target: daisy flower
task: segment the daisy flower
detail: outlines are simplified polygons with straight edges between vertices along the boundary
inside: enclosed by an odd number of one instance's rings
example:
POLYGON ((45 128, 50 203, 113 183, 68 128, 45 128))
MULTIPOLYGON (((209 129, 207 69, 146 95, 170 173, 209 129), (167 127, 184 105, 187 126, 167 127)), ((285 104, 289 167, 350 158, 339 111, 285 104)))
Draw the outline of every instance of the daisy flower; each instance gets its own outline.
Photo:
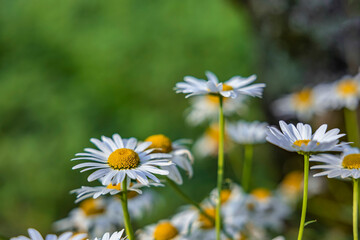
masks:
POLYGON ((110 233, 108 232, 104 234, 101 238, 96 238, 93 240, 124 240, 128 239, 126 237, 122 237, 122 236, 124 232, 124 228, 123 230, 116 232, 115 232, 110 235, 110 233))
POLYGON ((340 130, 336 128, 326 132, 327 128, 326 124, 321 125, 313 135, 311 126, 307 124, 299 123, 295 126, 292 124, 287 124, 283 121, 280 121, 279 124, 281 129, 281 133, 276 127, 269 127, 267 134, 266 140, 271 143, 275 145, 288 151, 301 153, 302 154, 306 154, 333 151, 341 151, 343 146, 348 143, 339 143, 339 139, 346 134, 339 134, 340 130))
POLYGON ((297 92, 292 93, 285 96, 279 99, 274 102, 272 108, 275 114, 280 117, 290 118, 291 117, 296 117, 301 120, 307 121, 311 119, 315 114, 320 113, 324 110, 324 101, 320 98, 327 89, 327 84, 321 84, 313 88, 305 88, 297 92))
MULTIPOLYGON (((50 234, 46 235, 45 239, 58 240, 81 240, 87 237, 87 234, 74 234, 71 232, 66 232, 58 236, 53 234, 50 234)), ((30 228, 28 230, 29 237, 21 236, 11 238, 11 240, 44 240, 43 236, 35 229, 31 228, 30 228)), ((114 240, 116 239, 111 239, 114 240)))
POLYGON ((313 175, 315 177, 322 176, 326 176, 329 178, 349 178, 356 179, 360 178, 360 151, 358 148, 350 147, 346 147, 341 155, 323 154, 312 156, 310 159, 310 161, 325 163, 324 164, 311 167, 311 169, 320 169, 324 171, 313 175))
POLYGON ((145 142, 151 142, 150 148, 154 149, 154 152, 167 154, 173 165, 161 166, 161 169, 165 170, 169 172, 167 177, 178 184, 182 184, 183 180, 181 175, 178 169, 179 168, 183 170, 187 173, 188 177, 191 178, 193 174, 193 170, 192 166, 194 159, 191 152, 182 144, 188 142, 188 140, 182 139, 173 142, 166 136, 162 134, 156 134, 158 135, 153 135, 146 138, 145 142))
POLYGON ((264 83, 252 84, 256 79, 256 75, 252 75, 248 78, 244 78, 239 76, 235 76, 228 80, 223 83, 219 82, 218 78, 211 72, 207 71, 206 74, 208 80, 204 80, 189 76, 184 77, 184 82, 177 83, 175 89, 177 93, 182 93, 187 94, 186 98, 191 96, 198 95, 204 95, 208 94, 217 95, 224 97, 228 97, 235 98, 242 95, 247 95, 255 97, 261 97, 265 85, 264 83))
MULTIPOLYGON (((202 96, 193 97, 190 102, 191 105, 189 109, 187 109, 187 115, 186 120, 188 124, 194 126, 199 125, 205 122, 210 122, 217 121, 219 113, 218 112, 219 104, 219 100, 218 96, 210 95, 202 96)), ((229 98, 223 98, 223 110, 224 116, 228 117, 236 114, 240 114, 246 112, 246 105, 244 104, 246 97, 244 96, 240 96, 235 99, 229 98)))
MULTIPOLYGON (((114 195, 118 194, 122 192, 123 192, 122 187, 120 183, 115 185, 110 183, 109 185, 105 186, 98 186, 94 187, 82 186, 81 188, 77 189, 71 191, 71 193, 75 193, 77 196, 75 203, 81 202, 85 199, 89 198, 93 198, 95 199, 103 195, 108 195, 106 194, 114 195)), ((130 183, 130 181, 128 181, 128 185, 127 190, 128 198, 133 195, 136 194, 142 194, 142 192, 141 188, 145 187, 154 186, 163 186, 163 184, 150 182, 149 185, 145 185, 140 183, 130 183)))
POLYGON ((240 144, 256 144, 266 142, 266 134, 268 127, 267 129, 268 124, 264 122, 257 122, 259 121, 250 122, 242 121, 242 120, 235 123, 229 123, 227 126, 227 132, 231 139, 237 143, 240 144))
POLYGON ((346 108, 351 110, 355 110, 357 108, 360 96, 360 72, 355 76, 351 76, 347 75, 343 77, 337 81, 333 83, 328 85, 327 91, 322 94, 322 101, 327 104, 327 108, 334 109, 346 108))
POLYGON ((149 178, 155 182, 159 182, 159 179, 153 174, 163 175, 167 175, 168 171, 157 168, 163 166, 168 166, 172 164, 168 159, 171 155, 160 153, 151 153, 155 150, 147 148, 152 144, 148 142, 139 143, 135 138, 122 139, 119 134, 114 134, 112 138, 102 136, 101 140, 93 138, 90 141, 100 150, 89 148, 85 148, 83 153, 76 154, 77 158, 71 160, 87 160, 88 162, 79 164, 73 167, 74 169, 84 168, 80 171, 96 170, 91 174, 89 175, 88 180, 90 182, 101 178, 103 186, 111 183, 115 185, 121 183, 127 176, 131 179, 136 180, 145 185, 149 185, 149 178))

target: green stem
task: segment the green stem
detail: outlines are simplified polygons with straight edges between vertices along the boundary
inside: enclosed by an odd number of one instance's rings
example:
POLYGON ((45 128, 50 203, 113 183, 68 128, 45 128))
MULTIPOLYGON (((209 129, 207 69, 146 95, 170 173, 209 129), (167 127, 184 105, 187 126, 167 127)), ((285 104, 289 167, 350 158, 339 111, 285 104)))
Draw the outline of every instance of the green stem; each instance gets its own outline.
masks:
POLYGON ((244 161, 243 168, 242 181, 242 185, 245 192, 248 192, 249 190, 250 181, 251 175, 252 164, 253 154, 253 145, 249 144, 248 144, 244 146, 244 161))
POLYGON ((309 169, 309 156, 310 155, 306 154, 304 156, 304 170, 303 197, 302 209, 301 218, 298 236, 298 240, 301 240, 302 238, 305 225, 306 214, 307 204, 308 185, 309 169))
POLYGON ((359 189, 359 183, 358 179, 354 179, 353 182, 353 238, 354 240, 358 240, 358 207, 359 189))
POLYGON ((352 146, 358 147, 360 146, 359 143, 359 129, 358 125, 357 114, 356 110, 352 110, 345 108, 344 109, 344 114, 346 129, 348 140, 348 141, 353 142, 352 146))
POLYGON ((222 224, 221 215, 221 201, 220 199, 223 181, 224 163, 224 126, 223 101, 223 97, 219 95, 219 137, 218 156, 218 160, 217 187, 217 191, 216 212, 215 220, 216 232, 216 240, 220 240, 221 222, 222 224))
POLYGON ((134 235, 134 234, 131 223, 130 216, 128 211, 127 196, 127 178, 126 176, 122 183, 121 203, 122 205, 125 227, 128 239, 131 240, 135 240, 134 235))

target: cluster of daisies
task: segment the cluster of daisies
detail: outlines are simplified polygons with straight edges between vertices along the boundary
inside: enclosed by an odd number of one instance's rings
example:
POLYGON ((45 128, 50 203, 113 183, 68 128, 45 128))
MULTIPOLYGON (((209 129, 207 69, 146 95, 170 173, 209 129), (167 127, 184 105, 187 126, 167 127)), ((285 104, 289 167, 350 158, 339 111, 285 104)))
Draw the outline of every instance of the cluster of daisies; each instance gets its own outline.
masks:
MULTIPOLYGON (((90 139, 96 148, 85 148, 82 153, 77 153, 72 161, 81 161, 72 168, 88 173, 87 182, 93 182, 92 186, 85 186, 71 191, 76 197, 75 203, 79 204, 66 218, 56 221, 53 225, 56 232, 62 235, 47 235, 45 239, 80 240, 92 238, 106 240, 193 240, 204 239, 265 240, 269 239, 280 240, 285 239, 280 235, 302 197, 302 208, 298 236, 298 240, 303 239, 305 226, 312 222, 306 222, 307 199, 321 192, 323 183, 310 175, 353 180, 354 188, 353 235, 357 240, 358 184, 357 180, 360 176, 360 150, 349 143, 339 141, 346 134, 341 134, 339 129, 328 130, 326 123, 313 132, 311 125, 300 123, 295 125, 280 121, 279 128, 260 121, 246 122, 235 117, 244 114, 250 97, 261 97, 266 84, 253 82, 257 79, 255 75, 245 78, 236 76, 222 83, 212 72, 206 72, 207 80, 186 76, 183 82, 177 83, 175 89, 177 93, 182 93, 191 98, 191 106, 187 111, 186 121, 194 126, 206 123, 208 127, 201 138, 195 142, 193 149, 198 158, 218 156, 218 174, 217 185, 204 200, 198 203, 189 197, 181 188, 184 176, 191 178, 194 174, 193 169, 194 158, 188 146, 191 141, 184 139, 174 141, 162 134, 153 135, 141 140, 134 138, 123 138, 118 134, 98 139, 94 138, 90 139), (289 172, 275 190, 251 185, 254 147, 267 141, 287 151, 294 152, 304 157, 304 171, 289 172), (152 190, 156 187, 166 187, 173 188, 174 192, 187 203, 170 217, 144 227, 135 229, 136 222, 151 214, 159 196, 152 190), (239 183, 224 177, 225 153, 238 148, 243 149, 243 154, 231 165, 239 174, 239 183), (310 162, 322 163, 312 166, 310 171, 310 162)), ((348 76, 333 84, 323 84, 313 89, 307 89, 274 102, 276 107, 282 109, 281 115, 294 114, 301 119, 305 119, 320 111, 330 107, 356 110, 360 95, 360 74, 354 77, 348 76)), ((19 236, 14 240, 44 240, 36 229, 29 229, 29 237, 19 236)))

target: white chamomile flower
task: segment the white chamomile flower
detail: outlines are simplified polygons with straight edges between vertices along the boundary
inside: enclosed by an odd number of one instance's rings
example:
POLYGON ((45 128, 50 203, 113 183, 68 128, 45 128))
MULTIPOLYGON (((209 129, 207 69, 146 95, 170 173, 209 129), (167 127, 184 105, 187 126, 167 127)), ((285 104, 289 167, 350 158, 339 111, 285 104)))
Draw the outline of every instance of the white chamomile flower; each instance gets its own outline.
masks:
MULTIPOLYGON (((195 126, 201 124, 205 122, 212 122, 217 121, 219 113, 219 97, 214 95, 208 95, 204 96, 199 96, 191 98, 191 106, 187 111, 187 115, 186 120, 189 125, 195 126)), ((234 99, 230 98, 223 98, 223 110, 224 116, 230 117, 235 114, 240 114, 246 111, 246 105, 244 104, 246 97, 244 96, 240 96, 234 99)))
MULTIPOLYGON (((74 234, 71 232, 66 232, 58 236, 53 234, 50 234, 46 235, 45 239, 48 240, 81 240, 87 237, 87 234, 74 234)), ((44 240, 43 236, 35 229, 31 228, 29 228, 28 231, 29 237, 21 236, 11 238, 11 240, 44 240)))
POLYGON ((266 142, 266 133, 268 129, 268 127, 267 129, 268 124, 264 122, 253 121, 255 122, 238 121, 237 123, 229 123, 227 126, 227 132, 229 136, 230 136, 232 140, 239 144, 256 144, 266 142))
POLYGON ((350 76, 348 75, 343 77, 339 80, 333 83, 328 85, 327 91, 322 94, 322 101, 326 104, 328 108, 333 109, 347 108, 351 110, 355 110, 357 108, 360 97, 360 72, 355 76, 350 76))
POLYGON ((66 218, 59 220, 54 223, 54 229, 57 231, 65 231, 88 232, 92 236, 98 236, 108 231, 114 231, 118 228, 122 221, 122 214, 120 217, 111 215, 113 210, 109 207, 111 202, 107 199, 97 198, 98 199, 89 198, 82 201, 78 207, 72 210, 66 218))
POLYGON ((356 179, 360 178, 360 151, 358 148, 350 147, 346 147, 342 154, 338 155, 326 154, 322 154, 310 157, 310 161, 325 163, 324 164, 311 167, 311 169, 319 169, 323 170, 323 171, 314 175, 314 177, 322 176, 326 176, 329 178, 349 178, 356 179))
POLYGON ((183 240, 187 239, 185 236, 188 230, 184 228, 183 220, 175 217, 169 220, 162 220, 160 221, 156 224, 152 224, 148 226, 145 227, 137 233, 137 239, 142 240, 154 240, 152 239, 161 240, 183 240))
POLYGON ((325 90, 327 89, 326 84, 321 84, 313 88, 305 88, 297 92, 292 93, 285 96, 277 100, 273 104, 273 110, 275 114, 280 117, 290 118, 291 117, 296 117, 300 120, 307 121, 311 119, 315 114, 321 113, 324 109, 324 103, 319 96, 322 96, 325 90))
POLYGON ((223 83, 219 82, 218 78, 211 72, 207 71, 206 74, 208 80, 204 80, 189 76, 184 77, 184 82, 177 83, 175 89, 177 93, 182 93, 187 94, 186 98, 191 96, 198 95, 212 94, 227 97, 235 98, 242 95, 247 95, 255 97, 261 97, 265 84, 261 83, 249 85, 256 80, 256 75, 252 75, 248 78, 244 78, 239 76, 235 76, 228 80, 223 83))
POLYGON ((122 236, 124 232, 124 230, 120 230, 122 231, 115 232, 110 235, 110 233, 108 232, 104 234, 101 238, 96 238, 93 240, 124 240, 128 239, 126 237, 122 237, 122 236))
MULTIPOLYGON (((110 183, 106 186, 98 186, 94 187, 84 186, 78 189, 72 190, 71 193, 75 193, 77 196, 75 203, 77 203, 84 200, 85 199, 90 198, 94 198, 95 199, 101 196, 109 194, 110 195, 115 195, 120 193, 123 192, 122 189, 121 183, 115 185, 110 183)), ((128 181, 127 193, 128 195, 135 194, 131 192, 135 192, 137 194, 142 194, 142 192, 141 188, 145 187, 154 186, 163 186, 163 184, 150 182, 149 185, 145 185, 140 183, 132 183, 128 181)))
POLYGON ((307 124, 299 123, 295 126, 292 124, 287 124, 283 121, 280 121, 279 123, 281 131, 274 127, 269 127, 266 140, 271 143, 279 147, 291 152, 297 152, 303 154, 310 154, 322 152, 335 151, 341 151, 343 146, 348 143, 339 143, 339 139, 346 134, 339 134, 340 130, 336 128, 326 132, 327 126, 326 124, 321 125, 313 135, 311 126, 307 124))
POLYGON ((291 212, 289 207, 279 196, 275 195, 267 189, 263 188, 257 188, 250 193, 246 203, 246 205, 250 213, 249 217, 251 222, 256 226, 263 228, 269 228, 275 230, 279 230, 283 227, 285 220, 289 217, 291 212))
POLYGON ((187 174, 190 179, 193 174, 193 170, 192 166, 194 159, 191 153, 183 144, 187 140, 178 140, 173 142, 166 136, 162 134, 153 135, 148 137, 145 141, 147 142, 151 142, 150 148, 154 149, 154 152, 160 153, 164 153, 170 156, 168 159, 174 164, 160 167, 170 173, 166 176, 178 184, 182 184, 183 180, 181 175, 178 169, 179 168, 183 169, 187 174))
POLYGON ((80 172, 91 170, 96 170, 87 178, 90 182, 98 179, 102 179, 102 184, 107 185, 111 183, 115 185, 122 182, 127 177, 136 180, 145 185, 149 184, 149 178, 155 182, 159 182, 159 179, 153 174, 167 175, 168 171, 157 168, 163 166, 168 166, 172 164, 169 160, 170 155, 161 153, 152 153, 154 149, 147 149, 152 144, 148 142, 139 143, 135 138, 122 139, 119 134, 114 134, 112 139, 104 136, 100 140, 93 138, 90 141, 97 146, 99 150, 88 148, 84 149, 85 153, 80 153, 76 154, 77 158, 71 160, 88 160, 89 162, 82 163, 73 167, 73 169, 85 168, 80 172))

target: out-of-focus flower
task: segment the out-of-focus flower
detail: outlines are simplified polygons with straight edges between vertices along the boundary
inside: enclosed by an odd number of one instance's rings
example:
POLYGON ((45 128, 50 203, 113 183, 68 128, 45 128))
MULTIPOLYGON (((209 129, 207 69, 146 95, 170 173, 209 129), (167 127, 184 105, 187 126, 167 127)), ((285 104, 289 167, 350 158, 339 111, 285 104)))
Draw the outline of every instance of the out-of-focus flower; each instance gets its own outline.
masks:
POLYGON ((110 233, 108 232, 104 234, 101 238, 96 238, 93 240, 124 240, 128 239, 126 237, 122 237, 122 236, 124 232, 124 230, 120 230, 122 231, 115 232, 110 235, 110 233))
POLYGON ((287 124, 283 121, 280 121, 279 124, 281 129, 281 133, 277 128, 273 127, 269 127, 266 140, 275 145, 288 151, 302 153, 314 153, 332 151, 341 151, 343 146, 348 143, 339 143, 339 139, 346 134, 337 134, 341 131, 336 128, 326 132, 327 126, 326 124, 321 125, 313 135, 311 126, 307 124, 299 123, 295 126, 292 124, 287 124))
MULTIPOLYGON (((218 151, 219 137, 219 129, 218 124, 213 124, 208 127, 203 135, 195 142, 194 146, 194 150, 197 155, 202 158, 210 156, 217 156, 218 151)), ((224 140, 225 142, 224 146, 225 148, 225 152, 229 150, 231 147, 231 143, 228 136, 225 131, 225 136, 224 140)))
POLYGON ((341 155, 323 154, 318 155, 310 157, 310 161, 325 163, 325 164, 313 166, 311 169, 319 169, 323 170, 323 171, 314 175, 314 177, 322 176, 326 176, 329 178, 339 178, 337 177, 345 178, 349 178, 356 179, 360 178, 360 151, 358 148, 346 147, 341 155))
MULTIPOLYGON (((98 186, 94 187, 82 186, 81 188, 71 191, 71 193, 75 193, 77 196, 77 200, 74 202, 76 203, 80 202, 87 198, 93 198, 95 199, 101 196, 109 194, 110 195, 114 195, 123 192, 122 189, 121 183, 120 183, 116 185, 110 183, 109 185, 105 186, 98 186)), ((140 183, 132 183, 128 181, 127 193, 129 197, 135 194, 140 194, 142 193, 141 188, 145 187, 154 186, 163 186, 163 184, 150 182, 149 185, 144 185, 140 183)))
POLYGON ((88 176, 88 181, 93 181, 101 178, 103 185, 107 185, 111 183, 116 185, 122 182, 126 176, 132 179, 136 180, 145 185, 148 185, 150 179, 156 182, 160 182, 158 178, 153 174, 167 175, 168 171, 157 168, 163 166, 168 166, 172 164, 168 159, 171 155, 160 153, 152 153, 154 149, 147 149, 152 144, 148 142, 139 143, 135 138, 122 139, 119 134, 114 134, 112 139, 104 136, 100 140, 93 138, 90 141, 97 146, 99 150, 88 148, 85 149, 85 153, 80 153, 76 154, 77 158, 71 160, 88 160, 89 162, 82 163, 73 167, 73 169, 85 168, 80 171, 97 170, 88 176))
POLYGON ((90 234, 90 236, 99 236, 109 231, 115 231, 119 226, 122 222, 122 215, 115 217, 111 214, 113 209, 109 208, 111 202, 107 199, 98 198, 96 199, 89 198, 80 203, 79 207, 74 209, 70 212, 69 216, 63 219, 59 220, 54 223, 54 229, 59 232, 66 231, 86 232, 90 234))
POLYGON ((324 103, 319 96, 323 95, 327 89, 326 84, 321 84, 313 88, 305 88, 300 91, 293 93, 287 95, 275 101, 272 107, 274 113, 279 117, 283 117, 287 118, 294 117, 298 118, 300 120, 307 121, 311 119, 314 115, 323 112, 325 108, 324 103))
POLYGON ((289 206, 278 196, 274 194, 269 190, 264 188, 259 188, 253 190, 250 194, 247 200, 246 205, 250 213, 249 217, 252 224, 258 227, 264 228, 268 228, 274 230, 280 230, 283 226, 284 222, 289 216, 291 212, 289 206))
POLYGON ((182 144, 189 141, 182 139, 172 142, 169 138, 162 134, 153 135, 149 137, 144 141, 153 143, 148 147, 156 150, 153 151, 161 153, 165 153, 169 155, 169 159, 174 164, 172 165, 161 166, 161 168, 169 172, 170 173, 166 176, 178 184, 182 184, 183 180, 178 168, 185 170, 189 178, 191 178, 193 174, 193 170, 192 166, 194 159, 191 152, 182 144))
POLYGON ((137 235, 137 239, 142 240, 151 240, 155 239, 158 240, 183 240, 187 239, 186 235, 188 230, 184 228, 184 222, 182 219, 174 217, 175 218, 173 218, 169 220, 162 220, 160 221, 156 224, 152 224, 143 228, 143 229, 138 231, 137 235))
POLYGON ((350 76, 348 75, 343 77, 339 80, 333 83, 334 84, 329 84, 327 89, 321 96, 321 101, 324 102, 329 109, 334 109, 347 108, 351 110, 355 110, 357 108, 360 97, 360 72, 355 76, 350 76))
POLYGON ((256 121, 252 122, 239 121, 236 123, 232 123, 234 124, 229 123, 227 126, 227 132, 229 136, 230 136, 232 140, 239 144, 256 144, 266 142, 266 134, 268 127, 267 129, 268 124, 256 121))
MULTIPOLYGON (((75 234, 71 232, 66 232, 58 236, 53 234, 50 234, 46 235, 45 239, 50 240, 82 240, 87 237, 87 234, 75 234)), ((31 228, 29 228, 28 231, 29 237, 21 236, 11 238, 11 240, 44 240, 43 236, 35 229, 31 228)))
POLYGON ((184 77, 184 82, 177 83, 175 89, 177 93, 182 93, 187 94, 186 97, 197 95, 202 95, 211 94, 226 97, 236 98, 242 95, 247 95, 255 97, 261 97, 265 85, 264 83, 252 84, 256 79, 256 75, 253 75, 247 78, 244 78, 239 76, 235 76, 228 80, 223 83, 219 82, 218 78, 211 72, 207 71, 206 74, 208 80, 204 80, 189 76, 184 77))
MULTIPOLYGON (((208 95, 204 96, 198 96, 191 99, 191 106, 187 111, 187 115, 186 120, 189 125, 195 126, 201 124, 205 122, 211 122, 218 121, 219 109, 219 97, 212 95, 208 95)), ((223 112, 226 117, 229 117, 236 114, 240 114, 246 111, 246 107, 244 103, 245 99, 245 96, 240 96, 235 99, 229 98, 223 98, 223 112)))

